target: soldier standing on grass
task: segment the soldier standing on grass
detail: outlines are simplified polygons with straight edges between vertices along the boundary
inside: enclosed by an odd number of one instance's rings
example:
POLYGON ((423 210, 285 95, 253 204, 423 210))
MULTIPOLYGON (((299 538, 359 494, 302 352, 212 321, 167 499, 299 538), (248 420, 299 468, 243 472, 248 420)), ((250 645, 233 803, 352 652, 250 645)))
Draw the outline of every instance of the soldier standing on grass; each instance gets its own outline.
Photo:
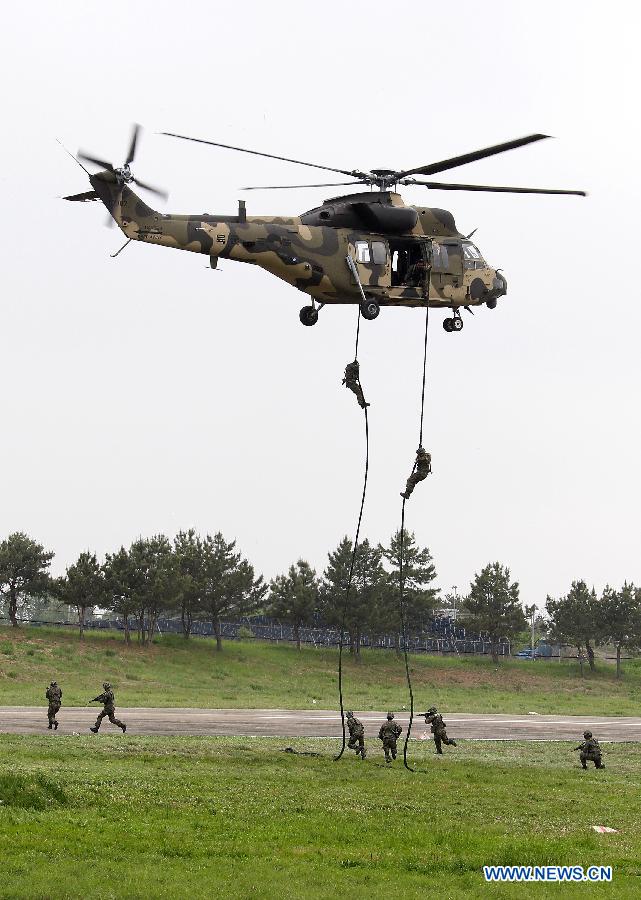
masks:
POLYGON ((45 696, 48 701, 48 729, 53 729, 57 730, 58 726, 56 715, 61 706, 62 690, 54 679, 46 690, 45 696))
POLYGON ((121 728, 124 734, 126 730, 126 725, 115 717, 115 697, 110 682, 103 682, 104 692, 89 702, 99 702, 103 703, 103 710, 98 714, 95 725, 89 729, 94 733, 98 733, 102 720, 106 715, 111 723, 121 728))
POLYGON ((378 737, 383 743, 383 747, 386 763, 391 763, 393 759, 396 759, 397 753, 397 742, 402 730, 401 726, 394 720, 394 714, 388 711, 385 723, 380 728, 378 737))
POLYGON ((442 754, 442 744, 457 747, 456 741, 448 738, 446 731, 446 726, 441 715, 438 712, 436 707, 431 707, 425 714, 425 720, 426 724, 430 724, 434 739, 437 754, 442 754))
POLYGON ((350 736, 348 744, 348 748, 352 750, 364 760, 366 757, 366 752, 364 742, 364 727, 360 721, 354 717, 353 711, 347 711, 347 724, 350 736))

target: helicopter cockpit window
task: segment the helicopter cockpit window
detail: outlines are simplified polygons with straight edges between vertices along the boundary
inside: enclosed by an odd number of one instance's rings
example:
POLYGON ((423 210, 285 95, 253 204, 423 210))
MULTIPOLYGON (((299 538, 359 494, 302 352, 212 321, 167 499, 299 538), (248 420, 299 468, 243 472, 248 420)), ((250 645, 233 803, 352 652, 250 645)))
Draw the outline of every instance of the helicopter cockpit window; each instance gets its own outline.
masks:
POLYGON ((356 261, 359 263, 370 264, 370 250, 368 242, 364 241, 357 241, 355 245, 356 257, 356 261))
POLYGON ((463 243, 464 263, 464 267, 466 270, 475 269, 480 269, 485 267, 485 262, 480 252, 476 246, 471 243, 463 243))

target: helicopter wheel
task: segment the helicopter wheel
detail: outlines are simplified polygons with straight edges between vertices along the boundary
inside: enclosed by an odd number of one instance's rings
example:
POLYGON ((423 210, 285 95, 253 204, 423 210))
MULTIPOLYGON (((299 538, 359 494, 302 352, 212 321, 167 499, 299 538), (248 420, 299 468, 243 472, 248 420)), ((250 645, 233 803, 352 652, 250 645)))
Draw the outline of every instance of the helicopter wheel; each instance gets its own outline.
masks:
POLYGON ((380 306, 374 299, 370 298, 360 304, 360 308, 363 318, 370 320, 377 318, 380 312, 380 306))
POLYGON ((453 326, 454 320, 451 318, 445 318, 443 321, 443 327, 446 332, 450 332, 453 331, 453 326))
POLYGON ((459 316, 457 316, 452 319, 452 325, 451 330, 457 332, 461 331, 463 328, 463 319, 459 316))
POLYGON ((313 326, 318 320, 318 310, 312 306, 305 306, 300 310, 299 317, 302 324, 306 326, 313 326))

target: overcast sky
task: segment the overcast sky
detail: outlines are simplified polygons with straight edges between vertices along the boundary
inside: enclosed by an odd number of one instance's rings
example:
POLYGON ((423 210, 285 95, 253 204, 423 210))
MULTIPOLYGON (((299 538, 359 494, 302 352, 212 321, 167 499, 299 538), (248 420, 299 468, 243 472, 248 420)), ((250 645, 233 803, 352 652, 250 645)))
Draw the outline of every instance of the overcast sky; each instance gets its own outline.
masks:
MULTIPOLYGON (((89 189, 86 177, 55 141, 122 163, 134 120, 144 124, 134 174, 172 192, 162 211, 234 214, 239 197, 247 200, 249 215, 300 214, 334 193, 331 189, 241 193, 242 184, 307 182, 311 169, 160 137, 159 130, 173 131, 343 168, 409 168, 538 131, 556 138, 455 170, 443 180, 589 190, 589 198, 450 193, 403 188, 405 202, 450 208, 462 233, 471 233, 491 265, 503 267, 509 292, 493 312, 482 307, 459 335, 443 332, 440 311, 431 317, 425 435, 435 474, 417 488, 407 507, 407 525, 433 553, 440 587, 465 592, 474 573, 493 560, 509 565, 525 602, 541 605, 580 577, 596 587, 641 579, 639 444, 639 235, 638 8, 632 3, 565 2, 279 3, 40 2, 6 8, 0 45, 3 120, 0 314, 2 406, 0 537, 22 529, 56 552, 53 570, 60 573, 87 547, 101 556, 143 534, 222 530, 269 579, 302 556, 322 571, 328 550, 354 531, 360 498, 364 449, 362 413, 340 379, 352 354, 357 307, 325 307, 315 328, 302 327, 297 314, 306 297, 258 268, 225 261, 213 273, 202 256, 133 243, 115 260, 123 235, 105 228, 103 206, 64 203, 59 196, 89 189)), ((363 535, 384 542, 400 524, 400 496, 417 447, 424 312, 384 308, 376 321, 361 324, 361 376, 371 407, 371 468, 363 535)))

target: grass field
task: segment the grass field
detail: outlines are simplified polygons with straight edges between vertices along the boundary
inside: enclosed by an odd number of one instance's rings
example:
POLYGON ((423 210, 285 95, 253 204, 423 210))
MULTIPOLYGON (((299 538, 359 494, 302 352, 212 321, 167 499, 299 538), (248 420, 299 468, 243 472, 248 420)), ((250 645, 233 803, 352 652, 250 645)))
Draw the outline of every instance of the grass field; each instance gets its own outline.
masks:
MULTIPOLYGON (((114 683, 118 706, 185 706, 219 708, 334 708, 337 703, 337 651, 305 647, 300 653, 291 645, 254 642, 227 642, 222 653, 216 653, 210 640, 165 636, 150 647, 127 646, 118 633, 91 633, 80 643, 77 634, 54 628, 0 629, 0 705, 44 705, 44 689, 53 678, 62 685, 66 705, 83 705, 100 691, 103 679, 114 683)), ((575 662, 503 661, 496 668, 488 657, 451 658, 432 655, 414 655, 411 662, 417 706, 435 703, 447 711, 559 714, 638 715, 641 709, 641 661, 628 662, 623 680, 617 684, 613 667, 602 663, 596 674, 581 679, 575 662)), ((365 651, 360 665, 344 654, 345 703, 359 710, 401 708, 408 703, 402 660, 391 651, 365 651)))
MULTIPOLYGON (((321 751, 323 759, 280 753, 284 743, 275 739, 102 737, 98 740, 50 734, 43 738, 0 736, 0 838, 3 850, 0 897, 131 898, 210 897, 251 898, 337 898, 342 895, 378 898, 485 897, 489 894, 481 873, 483 864, 612 865, 614 884, 590 885, 589 892, 638 897, 641 872, 641 749, 635 745, 605 745, 606 771, 582 771, 568 744, 546 743, 474 744, 466 741, 442 758, 435 758, 431 745, 419 745, 414 756, 418 772, 406 773, 399 761, 386 769, 380 749, 372 747, 365 763, 351 755, 336 764, 330 760, 336 741, 292 741, 293 746, 321 751), (617 828, 618 834, 595 834, 593 823, 617 828)), ((585 884, 493 885, 489 892, 502 896, 585 896, 585 884)))

